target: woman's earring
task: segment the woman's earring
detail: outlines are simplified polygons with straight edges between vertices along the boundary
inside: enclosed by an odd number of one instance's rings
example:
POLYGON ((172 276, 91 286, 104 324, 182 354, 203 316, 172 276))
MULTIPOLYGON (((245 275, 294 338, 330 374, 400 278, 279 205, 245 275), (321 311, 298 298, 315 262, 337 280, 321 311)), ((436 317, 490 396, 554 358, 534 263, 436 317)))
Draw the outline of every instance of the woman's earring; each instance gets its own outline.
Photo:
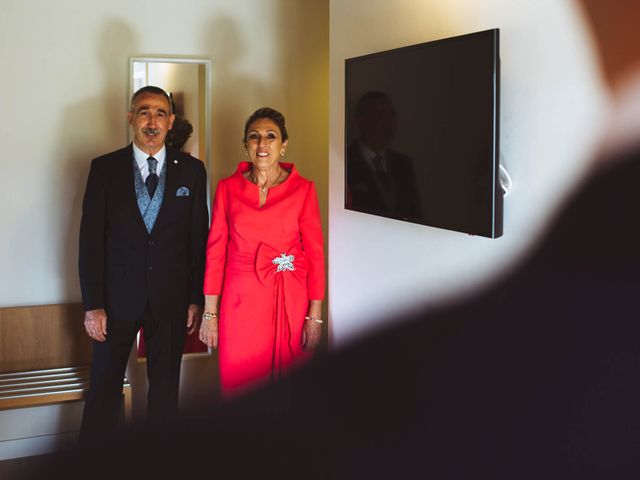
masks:
POLYGON ((249 154, 248 149, 245 149, 245 156, 248 156, 249 154))
POLYGON ((281 157, 284 157, 285 155, 284 149, 282 152, 281 150, 281 157))

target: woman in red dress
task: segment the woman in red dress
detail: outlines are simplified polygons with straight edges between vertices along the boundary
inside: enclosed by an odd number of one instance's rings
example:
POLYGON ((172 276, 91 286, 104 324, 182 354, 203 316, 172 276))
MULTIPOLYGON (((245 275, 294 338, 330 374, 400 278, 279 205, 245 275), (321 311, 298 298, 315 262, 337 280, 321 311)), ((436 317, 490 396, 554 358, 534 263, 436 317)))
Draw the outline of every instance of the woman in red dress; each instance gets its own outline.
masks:
POLYGON ((253 113, 245 124, 244 143, 250 162, 241 162, 234 174, 218 183, 213 206, 211 227, 208 240, 204 287, 205 311, 200 331, 200 339, 210 347, 218 348, 220 378, 223 394, 227 397, 259 383, 277 380, 289 367, 306 359, 317 345, 321 335, 321 314, 325 280, 323 240, 317 194, 313 183, 299 175, 293 164, 278 161, 284 155, 288 139, 283 115, 270 108, 262 108, 253 113))

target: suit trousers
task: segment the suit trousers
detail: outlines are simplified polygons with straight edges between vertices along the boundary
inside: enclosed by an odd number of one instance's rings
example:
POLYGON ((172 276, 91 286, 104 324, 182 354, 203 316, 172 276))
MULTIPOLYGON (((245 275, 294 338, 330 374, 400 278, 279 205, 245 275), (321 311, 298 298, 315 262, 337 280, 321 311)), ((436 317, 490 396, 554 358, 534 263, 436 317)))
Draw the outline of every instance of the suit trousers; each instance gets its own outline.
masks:
POLYGON ((141 317, 133 322, 111 321, 107 320, 107 339, 103 342, 93 341, 93 360, 91 372, 91 384, 85 404, 79 440, 81 444, 97 441, 115 432, 122 402, 122 391, 123 381, 130 352, 138 331, 143 327, 147 354, 148 399, 147 420, 150 424, 159 424, 177 416, 178 410, 178 396, 181 361, 186 335, 186 307, 184 318, 155 318, 148 304, 141 317))

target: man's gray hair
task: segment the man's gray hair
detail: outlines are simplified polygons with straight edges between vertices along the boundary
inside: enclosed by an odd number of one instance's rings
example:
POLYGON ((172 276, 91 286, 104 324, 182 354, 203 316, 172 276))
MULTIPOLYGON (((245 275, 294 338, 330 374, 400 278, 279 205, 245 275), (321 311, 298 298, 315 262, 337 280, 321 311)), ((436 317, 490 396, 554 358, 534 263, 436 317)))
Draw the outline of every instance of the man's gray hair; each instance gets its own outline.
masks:
POLYGON ((169 95, 162 88, 154 86, 144 86, 135 92, 131 97, 129 111, 133 113, 134 108, 136 100, 140 95, 145 94, 151 94, 163 96, 165 97, 169 105, 169 114, 173 114, 173 103, 169 95))

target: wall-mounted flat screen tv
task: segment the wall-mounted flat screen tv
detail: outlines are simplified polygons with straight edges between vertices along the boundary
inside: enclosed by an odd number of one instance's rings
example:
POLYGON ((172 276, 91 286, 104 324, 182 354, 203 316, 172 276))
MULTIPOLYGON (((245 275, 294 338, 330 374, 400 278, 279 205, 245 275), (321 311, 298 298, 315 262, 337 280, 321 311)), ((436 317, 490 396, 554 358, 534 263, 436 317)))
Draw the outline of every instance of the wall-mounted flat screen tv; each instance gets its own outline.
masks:
POLYGON ((502 235, 503 223, 502 207, 503 195, 499 182, 499 29, 493 29, 357 57, 346 60, 345 163, 345 205, 347 209, 485 237, 496 238, 502 235))

